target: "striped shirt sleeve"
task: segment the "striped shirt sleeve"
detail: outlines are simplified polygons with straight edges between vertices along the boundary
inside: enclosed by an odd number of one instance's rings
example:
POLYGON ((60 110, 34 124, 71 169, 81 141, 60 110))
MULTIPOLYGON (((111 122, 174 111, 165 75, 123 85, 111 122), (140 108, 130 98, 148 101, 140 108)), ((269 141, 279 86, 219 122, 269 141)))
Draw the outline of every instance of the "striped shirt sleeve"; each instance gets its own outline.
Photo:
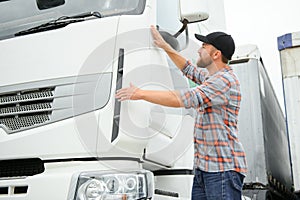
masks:
POLYGON ((206 108, 209 107, 216 105, 227 105, 229 101, 230 96, 229 94, 230 86, 230 82, 224 77, 220 75, 211 78, 201 84, 201 85, 194 88, 187 89, 183 90, 180 91, 182 101, 184 104, 185 108, 192 108, 190 107, 197 109, 200 107, 206 108))
POLYGON ((208 75, 208 73, 206 69, 200 69, 192 65, 190 61, 188 60, 187 60, 185 65, 182 71, 185 76, 194 82, 198 84, 202 84, 205 80, 208 75))

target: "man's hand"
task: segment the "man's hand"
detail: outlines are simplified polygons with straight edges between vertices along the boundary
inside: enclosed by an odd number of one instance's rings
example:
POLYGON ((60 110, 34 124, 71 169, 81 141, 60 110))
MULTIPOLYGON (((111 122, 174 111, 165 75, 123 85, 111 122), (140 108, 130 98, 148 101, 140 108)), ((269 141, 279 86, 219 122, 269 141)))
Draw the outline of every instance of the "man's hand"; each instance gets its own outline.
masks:
POLYGON ((121 89, 117 91, 116 96, 116 97, 119 101, 132 100, 138 100, 140 99, 138 93, 141 90, 135 86, 131 83, 130 82, 130 87, 124 88, 121 89))
POLYGON ((153 37, 154 43, 156 46, 161 48, 165 50, 166 51, 170 49, 171 48, 169 44, 165 41, 159 32, 154 25, 151 25, 151 32, 153 37))
POLYGON ((168 55, 178 68, 181 70, 185 67, 186 61, 186 59, 182 56, 175 50, 166 42, 158 31, 155 26, 151 25, 151 32, 153 37, 154 43, 156 46, 162 48, 168 55))

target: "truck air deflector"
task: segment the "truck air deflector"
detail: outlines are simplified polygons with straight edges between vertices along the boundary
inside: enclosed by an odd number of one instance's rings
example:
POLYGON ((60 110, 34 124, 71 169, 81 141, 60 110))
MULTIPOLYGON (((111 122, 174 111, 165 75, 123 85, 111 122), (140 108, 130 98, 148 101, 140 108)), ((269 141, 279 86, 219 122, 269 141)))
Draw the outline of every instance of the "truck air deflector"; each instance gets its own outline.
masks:
MULTIPOLYGON (((111 142, 113 142, 118 136, 119 128, 120 114, 121 106, 121 102, 120 102, 116 100, 115 102, 114 115, 113 124, 113 128, 111 142)), ((124 49, 122 48, 119 49, 118 65, 117 78, 116 91, 122 88, 123 66, 124 68, 124 49)))

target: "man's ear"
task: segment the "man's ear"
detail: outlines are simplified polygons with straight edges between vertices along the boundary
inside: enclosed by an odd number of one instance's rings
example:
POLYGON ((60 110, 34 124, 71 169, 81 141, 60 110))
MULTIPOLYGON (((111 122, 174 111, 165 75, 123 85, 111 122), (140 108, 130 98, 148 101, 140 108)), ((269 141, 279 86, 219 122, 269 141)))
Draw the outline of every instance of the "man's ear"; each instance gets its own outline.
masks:
POLYGON ((213 54, 213 59, 218 59, 219 56, 221 59, 222 55, 222 54, 220 50, 216 50, 213 54))

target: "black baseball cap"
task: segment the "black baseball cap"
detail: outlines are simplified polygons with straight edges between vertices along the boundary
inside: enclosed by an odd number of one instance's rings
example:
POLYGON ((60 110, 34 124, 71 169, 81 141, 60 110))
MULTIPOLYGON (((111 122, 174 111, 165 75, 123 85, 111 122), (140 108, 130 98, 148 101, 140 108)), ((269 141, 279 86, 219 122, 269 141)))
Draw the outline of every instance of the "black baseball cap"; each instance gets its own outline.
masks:
POLYGON ((197 34, 195 34, 195 37, 199 40, 205 43, 213 45, 216 49, 220 50, 225 57, 229 60, 231 60, 233 53, 234 55, 235 48, 235 44, 233 38, 229 35, 223 32, 213 32, 205 36, 197 34))

